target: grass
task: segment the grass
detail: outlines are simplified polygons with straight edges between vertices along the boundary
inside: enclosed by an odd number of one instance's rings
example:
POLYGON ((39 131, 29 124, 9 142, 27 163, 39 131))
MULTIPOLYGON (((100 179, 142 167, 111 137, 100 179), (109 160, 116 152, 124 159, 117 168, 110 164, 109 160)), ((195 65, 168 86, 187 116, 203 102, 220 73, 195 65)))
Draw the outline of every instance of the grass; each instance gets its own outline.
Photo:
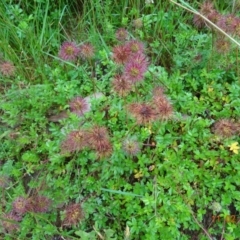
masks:
POLYGON ((239 83, 239 30, 238 1, 213 1, 212 5, 205 2, 162 1, 152 4, 137 0, 74 1, 62 0, 56 4, 49 1, 5 1, 0 3, 0 115, 0 216, 0 239, 127 239, 228 239, 239 239, 240 204, 239 181, 240 88, 239 83), (197 27, 198 22, 193 23, 193 13, 202 20, 202 27, 197 27), (123 32, 123 40, 118 39, 120 27, 123 32), (68 43, 70 47, 64 49, 63 41, 68 43))

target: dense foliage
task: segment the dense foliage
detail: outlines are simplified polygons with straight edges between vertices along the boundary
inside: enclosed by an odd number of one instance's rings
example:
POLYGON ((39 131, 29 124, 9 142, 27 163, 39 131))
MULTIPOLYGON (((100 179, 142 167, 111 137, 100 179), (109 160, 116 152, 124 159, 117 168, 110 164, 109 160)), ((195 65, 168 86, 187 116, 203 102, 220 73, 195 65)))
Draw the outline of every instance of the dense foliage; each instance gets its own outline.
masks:
POLYGON ((207 1, 188 3, 181 1, 110 1, 61 1, 57 4, 47 0, 29 1, 4 1, 0 3, 0 194, 0 239, 93 239, 137 239, 222 239, 231 240, 240 238, 240 173, 239 150, 240 121, 239 48, 240 30, 239 1, 207 1))

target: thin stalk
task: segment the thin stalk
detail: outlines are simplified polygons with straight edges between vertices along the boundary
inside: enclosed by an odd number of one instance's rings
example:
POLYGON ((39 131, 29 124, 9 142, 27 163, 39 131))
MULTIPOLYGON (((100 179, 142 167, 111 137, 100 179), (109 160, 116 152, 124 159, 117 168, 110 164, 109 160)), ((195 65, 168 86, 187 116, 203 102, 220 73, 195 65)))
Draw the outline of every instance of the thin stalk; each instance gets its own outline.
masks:
POLYGON ((44 35, 46 30, 46 26, 48 14, 49 6, 49 0, 47 2, 47 3, 45 11, 45 15, 44 16, 42 29, 40 37, 40 46, 42 46, 43 40, 44 35))
MULTIPOLYGON (((126 97, 122 96, 123 98, 123 106, 124 106, 128 105, 126 103, 126 97)), ((128 116, 126 113, 125 116, 126 126, 128 126, 128 116)))
MULTIPOLYGON (((239 77, 239 56, 238 58, 239 55, 239 51, 237 47, 236 52, 236 61, 237 73, 238 79, 239 77)), ((239 81, 240 81, 240 80, 239 80, 239 81)))
POLYGON ((233 0, 232 5, 232 13, 236 12, 235 11, 236 0, 233 0))
POLYGON ((200 224, 196 218, 192 212, 192 215, 194 220, 197 224, 204 232, 208 238, 208 239, 213 240, 213 239, 209 234, 205 228, 200 224))
POLYGON ((137 98, 137 102, 139 100, 140 96, 140 92, 139 92, 137 87, 135 82, 134 88, 136 93, 137 98))
POLYGON ((214 42, 215 38, 213 37, 215 37, 214 32, 212 29, 212 41, 211 45, 212 43, 211 50, 210 65, 211 66, 207 65, 208 70, 207 68, 208 72, 209 71, 212 65, 214 52, 214 42))
POLYGON ((219 240, 224 240, 225 226, 225 220, 223 226, 222 230, 221 239, 219 240))

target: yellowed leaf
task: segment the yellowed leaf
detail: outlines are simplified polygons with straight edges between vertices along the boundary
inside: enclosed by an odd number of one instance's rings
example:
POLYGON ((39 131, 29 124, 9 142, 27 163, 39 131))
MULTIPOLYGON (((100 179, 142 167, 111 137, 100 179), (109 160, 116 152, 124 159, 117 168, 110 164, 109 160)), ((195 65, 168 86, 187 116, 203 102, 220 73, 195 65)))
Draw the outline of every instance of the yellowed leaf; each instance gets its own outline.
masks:
POLYGON ((138 170, 134 176, 134 178, 138 179, 142 177, 143 175, 142 171, 140 170, 139 172, 138 170))
POLYGON ((231 149, 229 150, 236 154, 238 154, 238 151, 240 148, 238 145, 238 142, 234 142, 229 145, 227 146, 231 149))

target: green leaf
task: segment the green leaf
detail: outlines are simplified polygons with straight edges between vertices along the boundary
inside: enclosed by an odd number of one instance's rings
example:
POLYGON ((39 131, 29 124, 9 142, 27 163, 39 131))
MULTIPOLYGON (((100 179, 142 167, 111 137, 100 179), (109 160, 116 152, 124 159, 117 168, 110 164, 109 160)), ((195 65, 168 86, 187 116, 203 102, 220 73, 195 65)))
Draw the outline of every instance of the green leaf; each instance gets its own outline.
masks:
POLYGON ((139 195, 127 192, 120 191, 114 190, 103 188, 101 188, 102 191, 106 191, 114 194, 118 194, 130 196, 137 197, 144 197, 141 195, 139 195))
POLYGON ((90 240, 95 240, 97 239, 96 236, 95 232, 93 231, 89 233, 85 232, 81 230, 75 232, 76 235, 81 237, 81 240, 88 240, 92 239, 90 240))

